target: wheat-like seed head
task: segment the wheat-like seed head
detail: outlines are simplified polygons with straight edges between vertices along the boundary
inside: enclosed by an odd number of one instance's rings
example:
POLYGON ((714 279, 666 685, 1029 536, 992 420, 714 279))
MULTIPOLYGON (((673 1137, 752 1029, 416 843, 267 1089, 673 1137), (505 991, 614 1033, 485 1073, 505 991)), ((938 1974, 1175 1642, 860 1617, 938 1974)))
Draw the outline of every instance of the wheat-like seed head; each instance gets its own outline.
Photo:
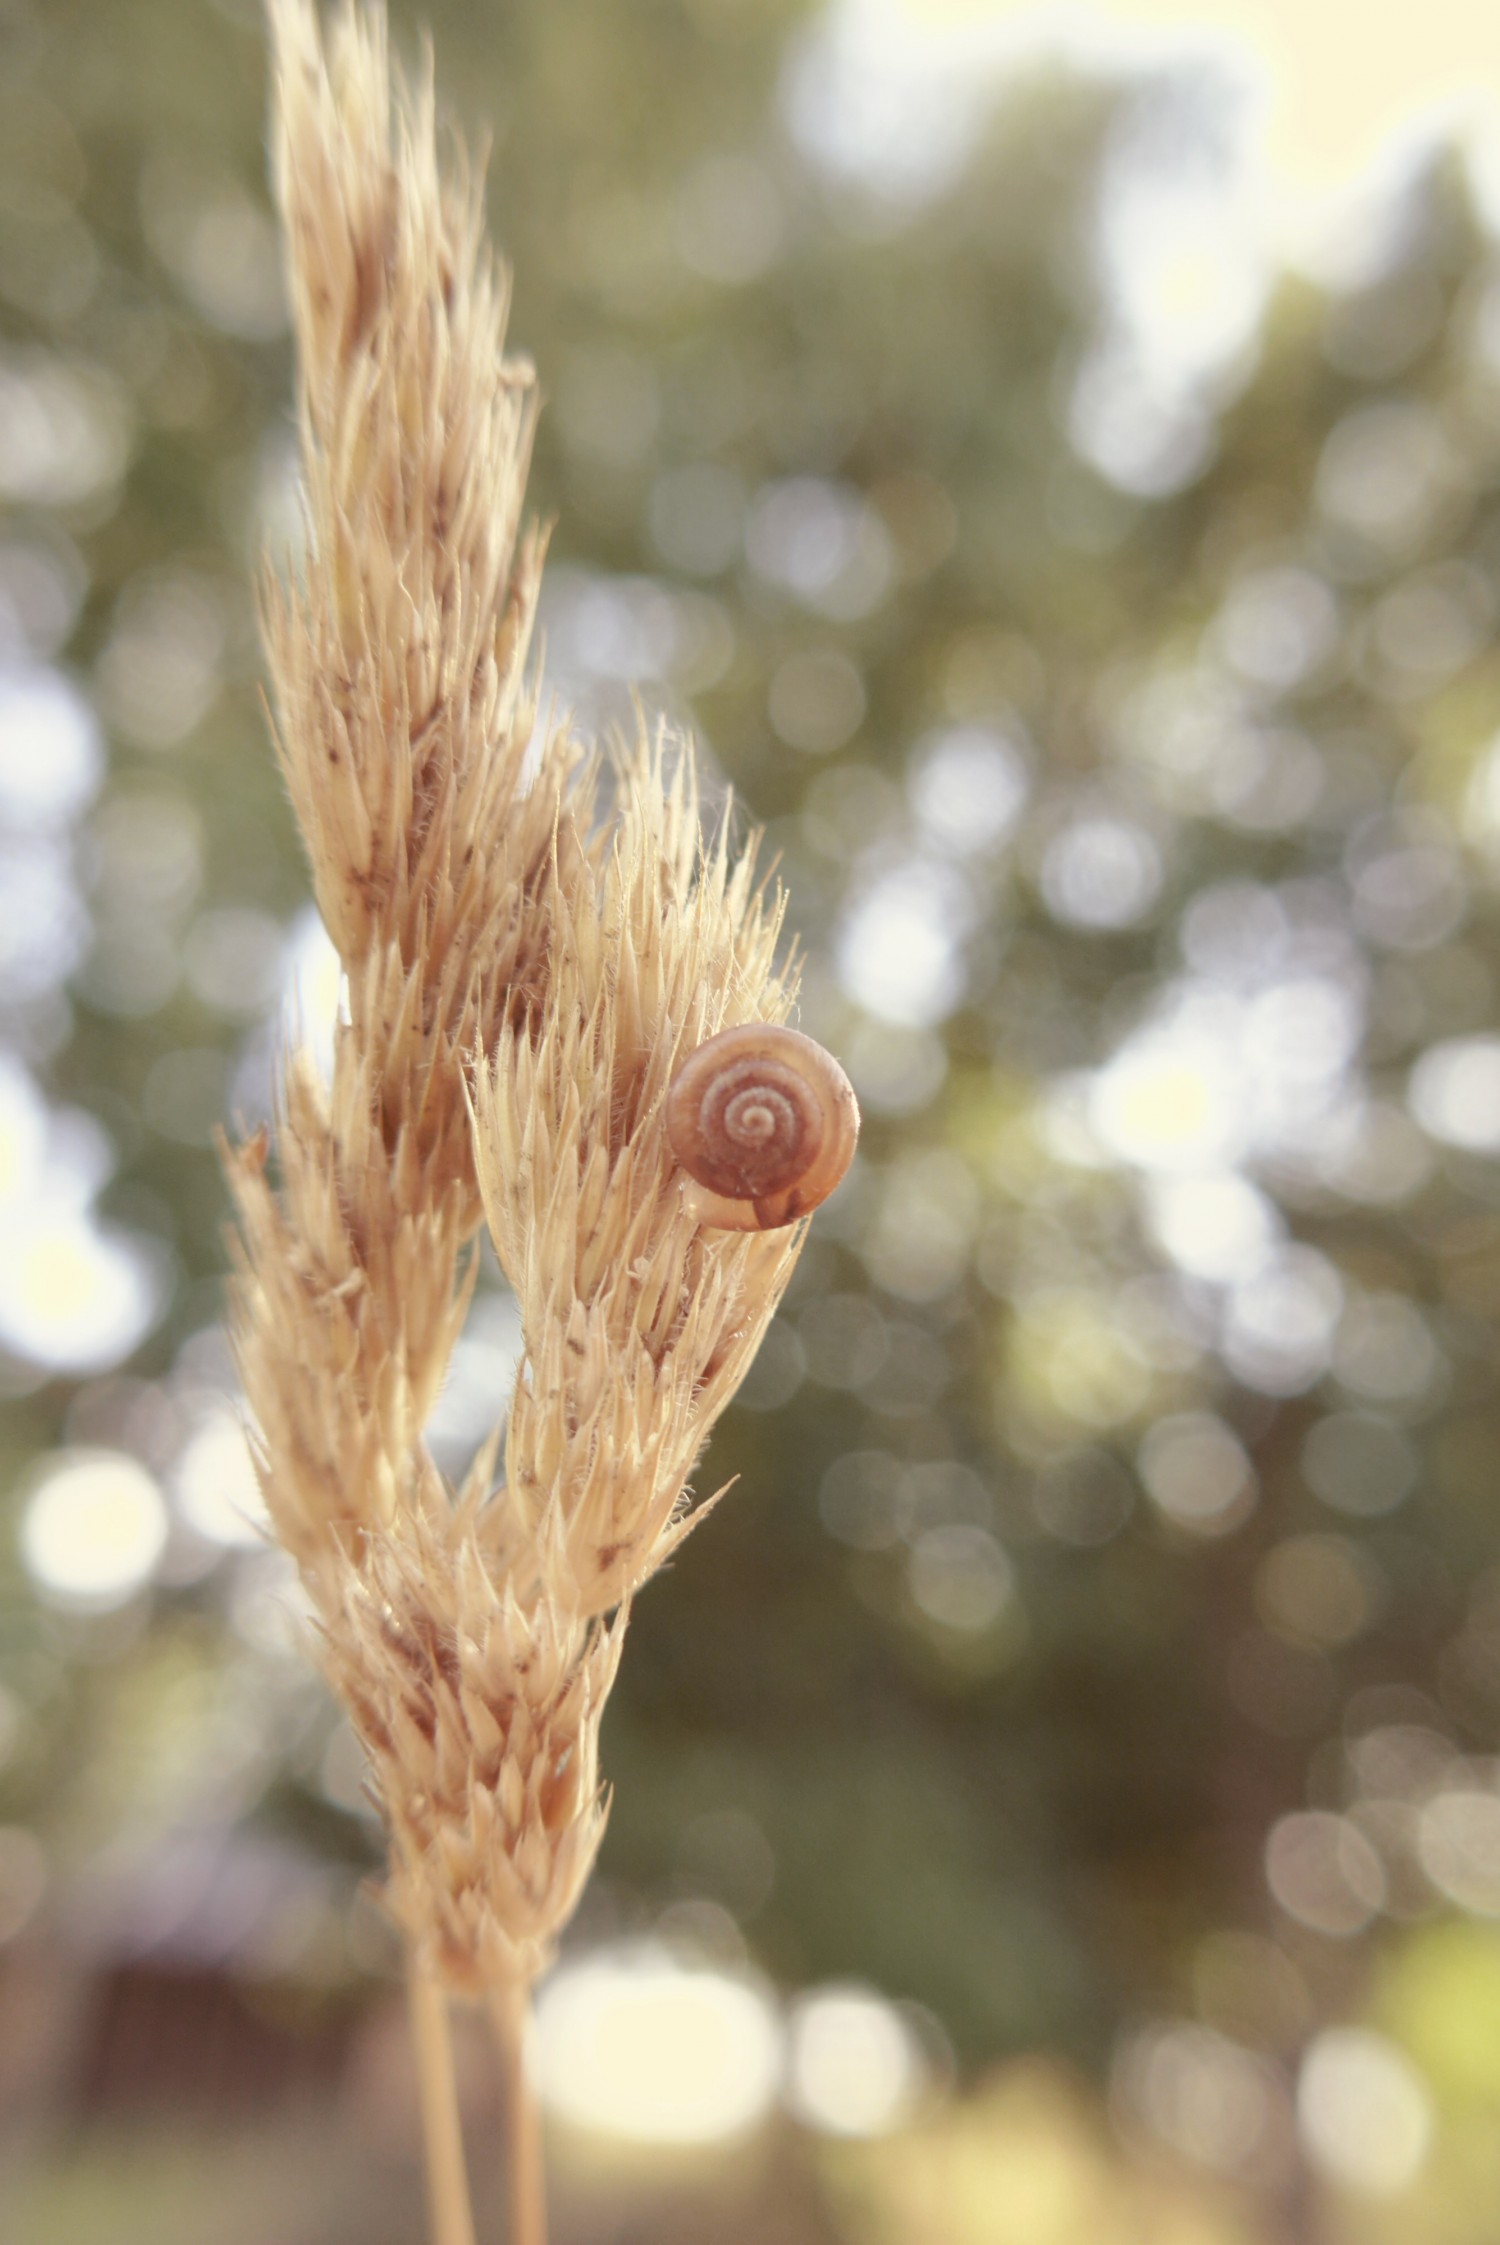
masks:
POLYGON ((272 1147, 262 1134, 226 1155, 239 1214, 232 1312, 269 1512, 313 1594, 329 1676, 365 1745, 391 1840, 390 1906, 421 1954, 467 1992, 533 1979, 577 1899, 602 1834, 597 1735, 633 1595, 690 1530, 686 1483, 711 1426, 746 1370, 793 1267, 802 1229, 762 1234, 706 1230, 685 1197, 662 1119, 672 1072, 693 1046, 730 1023, 785 1020, 794 990, 775 960, 782 906, 721 835, 704 846, 689 748, 657 737, 603 761, 546 727, 530 772, 537 699, 527 668, 542 542, 519 527, 536 400, 529 368, 503 355, 507 285, 483 238, 480 186, 461 154, 440 168, 430 74, 413 90, 391 76, 382 19, 344 1, 324 44, 310 0, 270 0, 278 100, 275 148, 299 354, 308 551, 290 582, 268 576, 263 601, 279 758, 349 991, 328 1085, 299 1052, 286 1062, 272 1147), (521 1308, 525 1340, 498 1490, 492 1442, 456 1491, 444 1484, 421 1438, 463 1321, 474 1271, 463 1252, 482 1211, 521 1308))
POLYGON ((392 87, 382 17, 343 7, 322 50, 307 0, 272 0, 279 96, 275 154, 299 349, 299 403, 309 539, 301 580, 288 587, 268 576, 263 601, 282 768, 308 851, 320 910, 349 973, 349 1017, 360 1053, 378 1063, 377 1097, 388 1147, 403 1133, 412 1186, 430 1203, 455 1184, 476 1221, 457 1057, 492 1038, 513 989, 526 983, 534 944, 529 895, 548 858, 556 801, 578 753, 554 739, 552 789, 525 790, 521 773, 536 714, 526 663, 541 571, 542 538, 520 526, 537 403, 531 365, 504 355, 509 282, 484 240, 481 186, 457 145, 448 175, 439 166, 430 71, 415 90, 392 87))
POLYGON ((370 1549, 362 1566, 345 1565, 328 1627, 328 1672, 371 1758, 392 1843, 391 1905, 405 1931, 454 1988, 474 1996, 506 1983, 530 1984, 545 1966, 558 1930, 572 1914, 602 1837, 604 1807, 598 1780, 598 1725, 619 1659, 626 1615, 606 1624, 585 1622, 542 1589, 523 1599, 492 1566, 482 1531, 462 1511, 443 1523, 404 1520, 370 1549))
POLYGON ((691 1216, 664 1130, 664 1098, 675 1069, 690 1049, 731 1020, 784 1018, 791 995, 773 960, 781 905, 756 884, 750 854, 731 865, 725 835, 705 851, 689 762, 669 768, 662 740, 643 745, 621 771, 617 815, 537 899, 548 930, 549 998, 542 1017, 506 1028, 475 1082, 475 1142, 487 1218, 499 1258, 520 1302, 528 1352, 512 1401, 506 1459, 511 1499, 566 1573, 581 1611, 603 1612, 646 1580, 687 1530, 678 1512, 685 1482, 709 1429, 744 1375, 794 1264, 801 1233, 736 1234, 706 1230, 691 1216))

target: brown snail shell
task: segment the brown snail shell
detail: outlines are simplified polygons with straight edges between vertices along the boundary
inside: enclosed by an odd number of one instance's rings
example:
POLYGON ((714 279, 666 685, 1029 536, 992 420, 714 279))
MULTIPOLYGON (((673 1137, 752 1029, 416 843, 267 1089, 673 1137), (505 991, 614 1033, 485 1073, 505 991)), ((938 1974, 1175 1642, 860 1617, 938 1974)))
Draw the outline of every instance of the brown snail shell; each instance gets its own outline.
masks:
POLYGON ((694 1182, 688 1202, 703 1223, 726 1229, 753 1230, 786 1226, 819 1205, 843 1178, 854 1155, 860 1115, 852 1086, 833 1056, 809 1037, 782 1025, 752 1023, 722 1031, 698 1047, 678 1070, 668 1090, 665 1112, 667 1137, 680 1164, 694 1182))

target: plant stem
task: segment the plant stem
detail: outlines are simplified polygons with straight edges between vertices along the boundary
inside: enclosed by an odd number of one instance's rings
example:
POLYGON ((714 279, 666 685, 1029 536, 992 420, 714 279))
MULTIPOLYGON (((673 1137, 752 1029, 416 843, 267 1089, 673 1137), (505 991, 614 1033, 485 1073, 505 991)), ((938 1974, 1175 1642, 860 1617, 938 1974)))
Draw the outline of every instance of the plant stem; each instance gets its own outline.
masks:
POLYGON ((408 1982, 425 2151, 432 2245, 476 2245, 455 2080, 447 1998, 439 1982, 425 1971, 415 1951, 409 1957, 408 1982))
POLYGON ((489 2009, 501 2061, 508 2204, 508 2245, 547 2245, 547 2225, 539 2111, 529 2068, 527 2047, 530 2012, 529 1990, 522 1982, 499 1985, 490 1994, 489 2009))

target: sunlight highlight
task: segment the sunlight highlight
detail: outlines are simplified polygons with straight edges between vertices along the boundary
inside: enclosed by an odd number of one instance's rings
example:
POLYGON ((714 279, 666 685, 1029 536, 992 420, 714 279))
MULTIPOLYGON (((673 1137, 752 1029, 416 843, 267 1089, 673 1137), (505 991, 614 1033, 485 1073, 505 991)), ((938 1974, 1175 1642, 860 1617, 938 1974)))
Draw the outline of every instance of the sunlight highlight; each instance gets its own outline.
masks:
POLYGON ((541 2095, 553 2112, 585 2129, 645 2144, 686 2146, 713 2143, 745 2134, 762 2122, 775 2099, 781 2071, 781 2039, 774 2011, 756 1984, 718 1971, 686 1969, 658 1946, 638 1945, 603 1951, 559 1971, 541 1991, 537 2007, 541 2095))
POLYGON ((1118 64, 1148 64, 1186 53, 1227 61, 1255 85, 1259 96, 1261 160, 1285 201, 1305 206, 1346 190, 1417 129, 1457 123, 1485 136, 1495 128, 1491 89, 1500 86, 1500 16, 1463 0, 1400 0, 1377 9, 1328 0, 1311 9, 1295 0, 1220 0, 1210 12, 1197 0, 1092 0, 1084 7, 1037 6, 1034 0, 866 0, 847 12, 860 18, 868 38, 909 59, 925 45, 935 58, 998 62, 1029 50, 1062 49, 1073 57, 1118 64))
POLYGON ((136 1460, 118 1452, 77 1450, 58 1452, 31 1493, 22 1519, 20 1542, 22 1560, 41 1594, 54 1604, 77 1611, 102 1612, 121 1605, 146 1584, 162 1555, 168 1534, 167 1510, 154 1477, 136 1460))

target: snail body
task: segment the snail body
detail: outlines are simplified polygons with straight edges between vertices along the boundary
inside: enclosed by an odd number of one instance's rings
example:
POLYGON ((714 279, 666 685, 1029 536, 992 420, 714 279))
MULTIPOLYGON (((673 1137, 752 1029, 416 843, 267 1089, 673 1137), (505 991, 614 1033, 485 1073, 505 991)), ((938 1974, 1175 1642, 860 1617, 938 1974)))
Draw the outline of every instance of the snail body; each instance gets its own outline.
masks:
POLYGON ((820 1204, 842 1179, 852 1160, 859 1129, 859 1112, 852 1085, 830 1053, 800 1032, 775 1024, 751 1023, 720 1032, 693 1051, 674 1077, 668 1091, 664 1118, 669 1144, 692 1183, 688 1202, 703 1223, 722 1229, 763 1230, 788 1225, 820 1204))

